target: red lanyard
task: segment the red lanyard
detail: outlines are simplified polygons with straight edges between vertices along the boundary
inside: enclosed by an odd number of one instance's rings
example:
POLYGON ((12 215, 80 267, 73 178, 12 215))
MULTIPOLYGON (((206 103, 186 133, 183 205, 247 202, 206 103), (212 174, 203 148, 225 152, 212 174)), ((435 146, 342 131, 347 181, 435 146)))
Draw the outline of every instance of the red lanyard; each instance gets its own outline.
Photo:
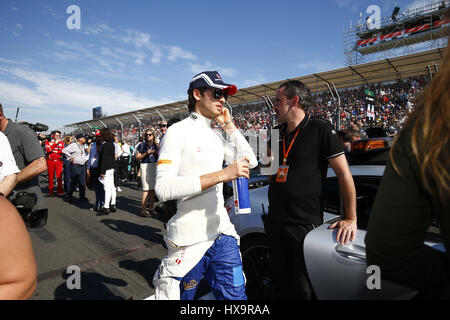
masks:
POLYGON ((300 128, 298 128, 296 133, 290 144, 288 149, 286 153, 285 144, 285 142, 286 136, 283 137, 283 154, 284 158, 283 159, 283 165, 285 166, 286 164, 288 155, 297 136, 299 132, 300 128))

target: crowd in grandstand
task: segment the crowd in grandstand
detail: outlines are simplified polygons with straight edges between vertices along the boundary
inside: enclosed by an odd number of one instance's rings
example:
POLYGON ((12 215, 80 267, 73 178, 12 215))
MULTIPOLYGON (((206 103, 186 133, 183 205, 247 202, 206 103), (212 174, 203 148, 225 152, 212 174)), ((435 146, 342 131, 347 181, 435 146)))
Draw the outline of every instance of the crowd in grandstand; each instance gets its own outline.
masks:
MULTIPOLYGON (((338 132, 347 149, 350 142, 367 137, 365 131, 368 127, 384 127, 392 137, 400 131, 408 116, 413 110, 413 101, 415 96, 423 90, 428 81, 425 76, 416 77, 383 83, 373 83, 366 86, 347 88, 339 90, 340 100, 340 126, 338 132), (365 98, 365 89, 374 92, 374 117, 368 119, 365 98)), ((155 134, 157 144, 165 132, 158 121, 150 119, 144 119, 139 127, 135 124, 125 125, 121 128, 111 128, 116 138, 116 157, 118 164, 123 154, 128 158, 122 162, 123 168, 119 171, 121 177, 115 176, 115 185, 120 192, 119 182, 127 179, 139 181, 138 176, 139 169, 135 160, 137 148, 142 141, 143 133, 150 130, 155 134)), ((267 142, 271 128, 277 125, 272 108, 268 107, 264 102, 241 105, 232 107, 233 120, 237 128, 246 136, 258 136, 267 142)), ((312 116, 318 116, 331 122, 336 128, 337 114, 337 104, 336 100, 329 91, 312 94, 312 105, 309 112, 312 116)), ((66 177, 71 175, 64 164, 64 172, 66 177)), ((213 121, 212 127, 219 129, 219 125, 213 121)), ((42 146, 45 152, 44 136, 41 140, 42 146)), ((58 194, 64 193, 59 185, 58 194)), ((67 188, 63 188, 65 193, 69 192, 67 188)), ((93 131, 91 139, 96 135, 93 131)), ((185 118, 181 114, 180 119, 185 118)), ((76 133, 72 136, 76 139, 76 133)), ((58 183, 61 184, 61 176, 58 183)))
MULTIPOLYGON (((366 87, 349 88, 339 91, 341 100, 340 121, 341 125, 340 129, 344 129, 356 124, 361 128, 366 128, 372 126, 380 126, 397 131, 402 127, 413 108, 413 100, 416 95, 423 90, 427 82, 426 78, 422 76, 420 77, 410 78, 387 83, 381 83, 371 84, 366 87), (375 117, 373 121, 367 120, 367 113, 364 89, 372 90, 375 95, 375 117)), ((329 92, 325 92, 314 95, 314 108, 311 110, 311 114, 325 118, 334 124, 335 120, 335 116, 336 104, 329 92)))
MULTIPOLYGON (((380 126, 385 128, 393 134, 399 131, 413 109, 413 100, 416 95, 423 90, 428 81, 424 75, 385 83, 374 83, 364 86, 341 89, 339 93, 341 102, 340 109, 340 130, 349 128, 356 125, 361 129, 362 137, 364 137, 364 129, 373 126, 380 126), (368 120, 364 89, 372 90, 375 95, 375 118, 368 120)), ((250 105, 246 104, 233 106, 233 119, 236 126, 244 133, 248 135, 259 135, 275 125, 273 111, 263 102, 250 105)), ((312 107, 309 111, 311 115, 321 117, 336 125, 337 119, 337 101, 329 91, 314 93, 312 107)), ((139 128, 135 123, 124 127, 122 131, 120 127, 113 128, 113 133, 124 141, 130 141, 135 145, 144 130, 149 129, 153 130, 159 138, 162 134, 156 120, 144 120, 139 128)), ((219 128, 218 124, 213 122, 212 127, 219 128)))

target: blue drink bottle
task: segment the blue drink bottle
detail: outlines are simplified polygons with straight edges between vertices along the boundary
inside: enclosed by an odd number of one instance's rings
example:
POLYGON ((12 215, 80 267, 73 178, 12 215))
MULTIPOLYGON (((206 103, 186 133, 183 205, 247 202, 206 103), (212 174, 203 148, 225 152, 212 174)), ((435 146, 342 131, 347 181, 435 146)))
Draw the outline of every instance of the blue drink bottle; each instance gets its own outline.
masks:
POLYGON ((234 199, 235 213, 238 214, 250 214, 251 210, 249 192, 248 183, 248 179, 244 177, 240 177, 232 182, 233 188, 234 199))

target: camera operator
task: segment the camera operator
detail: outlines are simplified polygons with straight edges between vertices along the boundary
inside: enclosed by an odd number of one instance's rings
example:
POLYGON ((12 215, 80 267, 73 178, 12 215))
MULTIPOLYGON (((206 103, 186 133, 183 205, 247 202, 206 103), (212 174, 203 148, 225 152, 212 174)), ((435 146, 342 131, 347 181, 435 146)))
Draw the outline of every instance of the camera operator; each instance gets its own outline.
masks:
POLYGON ((8 140, 6 136, 0 131, 0 194, 7 196, 9 195, 15 186, 17 181, 17 173, 20 172, 17 166, 8 140))
POLYGON ((45 155, 46 153, 46 142, 49 141, 46 134, 42 132, 38 133, 37 132, 37 137, 40 145, 42 148, 44 152, 45 155))
POLYGON ((85 195, 86 189, 86 165, 89 158, 90 148, 91 150, 91 144, 87 144, 87 140, 88 136, 83 133, 76 134, 76 141, 71 143, 70 145, 63 149, 63 154, 68 158, 71 163, 71 184, 69 192, 63 200, 67 202, 72 202, 72 195, 78 185, 79 189, 79 197, 80 201, 88 201, 85 195))
POLYGON ((41 147, 34 131, 26 126, 15 123, 5 117, 2 107, 0 103, 0 130, 5 134, 8 139, 17 165, 20 171, 17 175, 17 184, 13 191, 17 192, 24 191, 26 192, 35 193, 37 197, 36 209, 40 208, 43 203, 43 199, 39 185, 39 175, 47 170, 47 165, 44 152, 41 147))

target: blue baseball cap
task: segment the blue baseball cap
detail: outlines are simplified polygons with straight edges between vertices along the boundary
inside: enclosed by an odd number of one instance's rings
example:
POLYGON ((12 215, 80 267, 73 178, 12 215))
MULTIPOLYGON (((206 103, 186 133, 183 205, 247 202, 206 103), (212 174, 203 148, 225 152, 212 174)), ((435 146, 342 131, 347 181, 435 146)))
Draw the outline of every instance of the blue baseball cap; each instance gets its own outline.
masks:
POLYGON ((238 88, 234 85, 224 83, 220 74, 216 71, 204 71, 194 76, 191 81, 189 87, 189 91, 198 88, 204 87, 223 90, 227 94, 230 96, 236 94, 238 88))

